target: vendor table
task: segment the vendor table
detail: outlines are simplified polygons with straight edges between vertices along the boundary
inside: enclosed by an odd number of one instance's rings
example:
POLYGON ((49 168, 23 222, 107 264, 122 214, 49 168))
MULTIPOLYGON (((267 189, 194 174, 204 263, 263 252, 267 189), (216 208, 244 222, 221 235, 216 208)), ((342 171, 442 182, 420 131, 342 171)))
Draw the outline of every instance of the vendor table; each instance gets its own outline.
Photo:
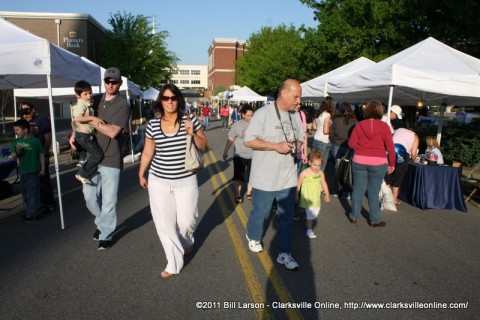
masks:
POLYGON ((414 163, 409 163, 407 172, 404 177, 402 184, 400 188, 399 198, 404 201, 423 210, 432 208, 445 209, 452 209, 460 211, 467 212, 465 201, 459 175, 457 168, 446 166, 432 166, 414 163))

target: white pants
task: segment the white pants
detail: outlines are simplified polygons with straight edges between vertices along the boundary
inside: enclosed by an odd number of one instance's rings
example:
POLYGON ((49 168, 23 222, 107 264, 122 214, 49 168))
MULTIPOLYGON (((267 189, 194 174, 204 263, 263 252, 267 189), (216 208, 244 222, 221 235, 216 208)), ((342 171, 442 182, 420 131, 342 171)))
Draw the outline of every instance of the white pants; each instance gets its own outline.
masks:
POLYGON ((305 208, 306 214, 306 219, 309 220, 315 220, 318 216, 320 211, 320 207, 316 208, 305 208))
POLYGON ((159 237, 165 252, 167 261, 166 272, 174 274, 178 274, 184 266, 184 248, 193 246, 194 239, 193 234, 196 227, 198 215, 198 199, 199 193, 196 175, 191 176, 183 179, 171 180, 161 179, 149 173, 148 182, 148 190, 152 215, 156 228, 159 237))

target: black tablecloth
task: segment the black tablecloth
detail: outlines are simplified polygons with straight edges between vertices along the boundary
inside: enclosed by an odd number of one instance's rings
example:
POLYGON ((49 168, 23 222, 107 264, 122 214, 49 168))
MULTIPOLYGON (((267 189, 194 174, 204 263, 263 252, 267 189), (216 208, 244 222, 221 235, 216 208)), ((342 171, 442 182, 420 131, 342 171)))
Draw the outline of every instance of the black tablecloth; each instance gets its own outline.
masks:
POLYGON ((463 192, 458 171, 457 169, 449 166, 431 166, 413 163, 409 163, 407 172, 403 180, 399 195, 400 199, 407 202, 412 205, 422 209, 438 208, 439 209, 452 209, 460 211, 467 212, 466 205, 464 199, 463 192))

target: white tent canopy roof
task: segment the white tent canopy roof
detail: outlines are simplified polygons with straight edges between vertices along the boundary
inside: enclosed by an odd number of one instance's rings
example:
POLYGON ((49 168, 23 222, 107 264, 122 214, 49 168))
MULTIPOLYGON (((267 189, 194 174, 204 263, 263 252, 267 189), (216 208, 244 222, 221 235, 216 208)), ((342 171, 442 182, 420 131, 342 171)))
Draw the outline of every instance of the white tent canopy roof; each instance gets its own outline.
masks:
POLYGON ((393 103, 400 104, 415 105, 418 99, 424 99, 428 105, 452 104, 465 105, 480 105, 480 60, 450 47, 430 37, 423 41, 369 67, 358 71, 349 76, 341 75, 329 79, 329 94, 337 100, 363 101, 369 99, 376 99, 386 102, 389 97, 393 98, 393 103), (390 96, 389 89, 393 87, 393 96, 390 96))
POLYGON ((51 87, 60 87, 73 86, 78 79, 83 79, 94 85, 100 84, 100 80, 98 77, 99 67, 89 64, 76 55, 52 44, 46 40, 36 36, 3 19, 0 19, 0 89, 25 88, 48 88, 47 75, 51 77, 51 87))
POLYGON ((341 75, 345 75, 352 74, 353 72, 361 70, 375 64, 375 62, 365 57, 361 57, 327 73, 305 82, 301 84, 302 90, 302 97, 324 97, 328 95, 328 82, 331 77, 341 75))
POLYGON ((151 87, 149 88, 143 92, 143 97, 142 95, 143 100, 157 100, 159 94, 159 90, 151 87))
POLYGON ((263 101, 267 101, 267 97, 263 96, 260 95, 255 92, 246 86, 232 92, 233 96, 230 100, 230 102, 239 102, 243 101, 248 102, 263 101))
MULTIPOLYGON (((53 87, 52 92, 53 100, 56 102, 71 102, 76 99, 73 85, 69 87, 53 87)), ((27 89, 14 89, 14 96, 18 97, 45 98, 49 96, 48 88, 29 88, 27 89)), ((126 78, 127 77, 122 76, 122 84, 120 88, 120 92, 126 92, 128 99, 136 98, 140 98, 142 92, 139 86, 126 78)), ((100 81, 101 85, 92 85, 92 92, 95 94, 106 92, 103 83, 103 76, 106 69, 97 65, 84 57, 80 57, 88 64, 98 67, 98 78, 97 82, 100 81)), ((79 79, 76 81, 83 80, 84 79, 79 79)))

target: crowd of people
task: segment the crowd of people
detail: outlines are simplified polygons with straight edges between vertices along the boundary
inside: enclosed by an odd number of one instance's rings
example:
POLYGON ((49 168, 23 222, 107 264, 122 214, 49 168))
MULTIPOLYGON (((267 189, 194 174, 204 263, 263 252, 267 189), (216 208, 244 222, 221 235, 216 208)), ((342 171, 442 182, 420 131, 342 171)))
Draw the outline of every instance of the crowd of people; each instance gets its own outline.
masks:
MULTIPOLYGON (((305 213, 305 236, 315 239, 314 224, 321 211, 322 199, 329 203, 332 196, 352 200, 348 219, 353 225, 359 219, 365 195, 368 199, 368 224, 373 227, 383 227, 387 224, 381 219, 379 199, 380 188, 384 180, 391 188, 395 204, 402 204, 398 199, 399 189, 409 161, 418 161, 419 138, 413 130, 401 127, 402 109, 397 105, 392 106, 390 114, 386 114, 384 104, 374 100, 363 105, 360 113, 347 103, 336 105, 331 97, 325 97, 315 114, 301 109, 301 87, 298 81, 288 78, 280 85, 275 102, 256 110, 250 105, 224 106, 219 109, 223 129, 229 130, 222 159, 228 161, 229 151, 233 145, 233 184, 236 203, 240 205, 246 197, 252 205, 246 228, 246 237, 249 250, 259 252, 263 250, 263 238, 269 226, 271 213, 275 213, 277 225, 277 262, 290 270, 299 270, 299 265, 292 256, 293 222, 302 218, 298 213, 305 213), (330 157, 336 167, 340 159, 353 149, 354 153, 352 160, 353 192, 338 189, 335 176, 328 177, 326 168, 330 157), (405 153, 399 162, 398 147, 404 148, 405 153), (313 144, 308 146, 308 136, 313 133, 313 144), (326 181, 335 181, 331 186, 326 181)), ((167 264, 160 276, 167 280, 180 273, 184 265, 184 256, 194 252, 194 235, 199 215, 198 209, 199 191, 196 172, 185 169, 188 135, 197 149, 205 150, 208 144, 205 132, 209 129, 212 105, 200 104, 195 110, 188 104, 179 88, 173 84, 166 84, 161 89, 154 106, 156 116, 147 122, 138 174, 139 185, 148 191, 151 212, 158 236, 165 252, 167 264)), ((98 250, 107 250, 112 246, 114 232, 117 225, 117 208, 120 173, 123 165, 122 154, 123 133, 128 127, 130 108, 125 98, 118 93, 122 82, 120 70, 112 66, 104 72, 105 93, 94 102, 90 84, 80 80, 74 88, 78 101, 72 108, 72 144, 82 147, 86 152, 76 177, 81 183, 86 206, 94 217, 95 229, 92 240, 98 241, 98 250)), ((55 211, 55 204, 48 169, 48 162, 51 144, 51 131, 49 119, 37 113, 32 105, 25 103, 19 109, 24 118, 14 123, 16 137, 10 148, 13 159, 18 160, 25 208, 24 221, 34 222, 42 214, 55 211)), ((444 160, 434 137, 428 137, 425 155, 441 164, 444 160)))

